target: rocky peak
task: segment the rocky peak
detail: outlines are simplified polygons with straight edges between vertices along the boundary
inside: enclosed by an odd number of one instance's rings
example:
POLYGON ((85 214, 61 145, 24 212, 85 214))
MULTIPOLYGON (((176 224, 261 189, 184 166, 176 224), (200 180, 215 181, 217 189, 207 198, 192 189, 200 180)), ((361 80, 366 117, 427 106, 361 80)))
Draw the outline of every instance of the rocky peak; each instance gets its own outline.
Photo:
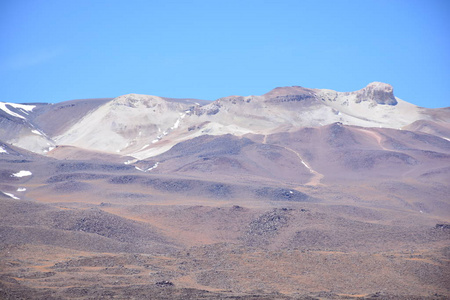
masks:
POLYGON ((287 87, 278 87, 263 95, 267 97, 267 98, 271 98, 283 96, 289 96, 296 95, 309 94, 313 92, 313 90, 299 86, 289 86, 287 87))
POLYGON ((263 95, 267 102, 276 103, 286 102, 301 101, 314 98, 315 94, 313 90, 305 88, 298 86, 293 86, 289 87, 280 87, 276 88, 269 92, 263 95))
POLYGON ((374 82, 369 84, 364 88, 360 90, 355 92, 357 99, 356 97, 358 103, 362 101, 372 101, 382 105, 396 105, 397 101, 393 93, 393 87, 389 84, 384 83, 380 82, 374 82))
POLYGON ((153 107, 158 104, 164 103, 167 101, 165 101, 159 97, 146 95, 134 94, 128 94, 126 95, 120 96, 116 98, 112 101, 112 105, 115 106, 125 106, 134 108, 141 107, 147 107, 145 108, 153 107))

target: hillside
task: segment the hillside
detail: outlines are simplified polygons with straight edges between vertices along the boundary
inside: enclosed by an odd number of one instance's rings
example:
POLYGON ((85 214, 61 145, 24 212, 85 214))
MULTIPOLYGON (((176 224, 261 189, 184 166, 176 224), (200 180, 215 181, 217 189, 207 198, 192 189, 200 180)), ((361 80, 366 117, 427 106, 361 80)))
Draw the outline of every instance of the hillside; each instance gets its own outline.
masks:
POLYGON ((53 104, 15 104, 0 101, 0 299, 120 299, 126 297, 164 299, 447 299, 450 294, 450 108, 430 109, 419 107, 397 98, 390 84, 375 82, 355 92, 341 92, 300 87, 281 87, 259 96, 230 96, 211 101, 130 94, 113 98, 75 100, 53 104))

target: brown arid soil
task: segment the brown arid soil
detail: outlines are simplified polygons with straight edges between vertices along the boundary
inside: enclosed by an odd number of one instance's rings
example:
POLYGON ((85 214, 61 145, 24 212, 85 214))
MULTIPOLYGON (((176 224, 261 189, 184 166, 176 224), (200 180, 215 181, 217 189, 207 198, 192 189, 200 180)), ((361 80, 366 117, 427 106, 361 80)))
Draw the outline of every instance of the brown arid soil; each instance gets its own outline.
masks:
MULTIPOLYGON (((416 179, 364 180, 333 183, 327 176, 318 184, 312 185, 309 178, 289 185, 274 179, 265 181, 251 174, 240 182, 211 172, 206 179, 192 171, 187 175, 179 174, 147 173, 113 163, 77 161, 35 160, 30 158, 28 162, 20 162, 20 166, 34 171, 30 178, 4 178, 3 188, 21 186, 28 188, 20 200, 2 195, 0 217, 0 299, 446 299, 450 294, 450 264, 449 187, 436 181, 420 181, 416 179)), ((14 169, 18 162, 9 161, 4 169, 14 169)))
POLYGON ((232 96, 209 102, 192 99, 165 99, 160 97, 130 94, 113 99, 79 100, 52 105, 40 104, 28 113, 10 105, 8 111, 0 111, 0 299, 405 299, 450 299, 450 110, 420 108, 395 98, 389 85, 374 83, 359 91, 346 93, 297 87, 278 88, 262 96, 232 96))

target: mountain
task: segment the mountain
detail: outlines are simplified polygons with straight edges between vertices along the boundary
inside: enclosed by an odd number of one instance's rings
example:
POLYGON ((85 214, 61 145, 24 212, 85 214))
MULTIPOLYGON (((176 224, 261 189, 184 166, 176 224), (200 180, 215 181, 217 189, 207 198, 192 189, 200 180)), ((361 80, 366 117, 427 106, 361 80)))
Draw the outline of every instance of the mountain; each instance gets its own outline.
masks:
POLYGON ((394 96, 392 85, 374 82, 356 92, 344 92, 295 86, 276 88, 261 96, 230 96, 211 101, 130 94, 112 98, 73 100, 54 104, 38 103, 26 104, 0 103, 0 298, 68 299, 121 298, 187 299, 191 298, 230 299, 444 299, 449 296, 450 217, 450 108, 429 109, 413 105, 394 96))
MULTIPOLYGON (((169 99, 153 96, 131 94, 109 99, 75 100, 52 105, 22 105, 3 103, 1 107, 3 129, 0 138, 34 152, 43 153, 55 145, 68 145, 85 149, 130 155, 140 159, 148 158, 164 152, 180 142, 202 135, 216 135, 231 134, 238 136, 249 134, 271 134, 279 132, 291 132, 303 127, 317 127, 339 122, 345 125, 399 129, 415 122, 435 122, 437 126, 446 126, 450 117, 450 111, 446 109, 427 109, 415 106, 394 97, 392 85, 375 82, 358 91, 342 93, 329 90, 308 89, 296 86, 292 87, 277 88, 261 96, 230 96, 211 102, 192 99, 169 99)), ((443 138, 450 138, 447 128, 440 131, 443 138)))

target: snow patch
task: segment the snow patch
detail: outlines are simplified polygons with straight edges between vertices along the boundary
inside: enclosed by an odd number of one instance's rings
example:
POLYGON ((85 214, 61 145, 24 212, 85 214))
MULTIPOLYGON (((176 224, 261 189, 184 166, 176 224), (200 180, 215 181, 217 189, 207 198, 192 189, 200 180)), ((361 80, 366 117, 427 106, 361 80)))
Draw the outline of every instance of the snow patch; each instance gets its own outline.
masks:
POLYGON ((43 134, 37 130, 31 130, 31 132, 35 134, 40 135, 42 136, 43 134))
POLYGON ((2 110, 8 114, 12 116, 17 117, 22 119, 26 119, 24 117, 18 114, 11 111, 6 107, 6 103, 4 103, 0 102, 0 109, 2 110))
POLYGON ((14 195, 10 193, 3 192, 1 192, 7 196, 9 196, 11 198, 18 200, 20 200, 20 198, 19 198, 14 195))
POLYGON ((25 117, 14 112, 13 112, 7 108, 7 105, 21 110, 25 113, 28 114, 27 112, 31 111, 37 106, 33 105, 24 105, 12 103, 0 102, 0 110, 2 110, 8 114, 15 117, 23 119, 25 119, 25 117))
POLYGON ((11 177, 20 177, 31 176, 32 174, 32 172, 24 170, 22 170, 18 172, 11 175, 11 177))
POLYGON ((185 114, 181 114, 179 118, 177 119, 175 123, 171 128, 173 131, 173 129, 177 129, 179 126, 181 121, 185 116, 185 114))
MULTIPOLYGON (((156 162, 154 165, 146 170, 143 169, 136 166, 135 165, 135 169, 136 169, 142 172, 147 172, 152 170, 158 167, 159 163, 160 162, 156 162)), ((135 159, 134 161, 136 161, 135 159)))
POLYGON ((171 128, 172 129, 177 129, 178 128, 180 123, 180 119, 177 119, 175 123, 171 128))
POLYGON ((311 173, 313 173, 315 172, 311 169, 313 168, 310 168, 301 158, 301 163, 307 168, 308 168, 311 173))
POLYGON ((43 153, 47 153, 53 150, 54 149, 56 148, 54 147, 49 147, 49 148, 43 151, 43 153))
POLYGON ((123 163, 126 165, 128 165, 133 163, 137 161, 136 159, 132 159, 134 160, 129 160, 123 163))
POLYGON ((8 152, 2 147, 0 147, 0 153, 4 153, 8 154, 8 152))
POLYGON ((156 162, 153 166, 146 170, 149 171, 150 171, 158 167, 159 163, 160 162, 156 162))
POLYGON ((9 105, 15 108, 30 112, 37 106, 34 105, 26 105, 11 103, 6 103, 9 105))
POLYGON ((182 119, 185 119, 183 118, 187 115, 183 113, 180 113, 180 117, 176 120, 174 125, 169 129, 172 130, 173 130, 178 128, 182 119))
MULTIPOLYGON (((153 140, 152 143, 153 144, 161 140, 164 136, 168 135, 169 132, 168 131, 164 131, 164 132, 156 137, 157 138, 153 140)), ((173 127, 170 128, 173 129, 173 127)))
POLYGON ((26 191, 26 188, 19 188, 18 187, 17 192, 22 192, 26 191))

